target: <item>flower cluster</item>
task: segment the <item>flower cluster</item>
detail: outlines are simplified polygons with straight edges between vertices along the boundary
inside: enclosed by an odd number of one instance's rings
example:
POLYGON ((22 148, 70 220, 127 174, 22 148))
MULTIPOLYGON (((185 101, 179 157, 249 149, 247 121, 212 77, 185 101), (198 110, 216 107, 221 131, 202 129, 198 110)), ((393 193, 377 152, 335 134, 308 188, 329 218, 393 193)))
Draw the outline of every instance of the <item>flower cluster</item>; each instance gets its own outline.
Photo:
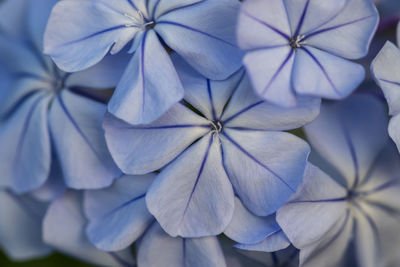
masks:
MULTIPOLYGON (((57 251, 98 266, 175 266, 179 267, 268 266, 337 267, 341 266, 386 267, 400 264, 400 169, 400 49, 390 41, 400 16, 400 6, 395 0, 2 0, 0 8, 0 248, 13 260, 25 260, 41 257, 57 251), (364 70, 370 66, 372 79, 364 70)), ((400 23, 396 36, 400 43, 400 23)))

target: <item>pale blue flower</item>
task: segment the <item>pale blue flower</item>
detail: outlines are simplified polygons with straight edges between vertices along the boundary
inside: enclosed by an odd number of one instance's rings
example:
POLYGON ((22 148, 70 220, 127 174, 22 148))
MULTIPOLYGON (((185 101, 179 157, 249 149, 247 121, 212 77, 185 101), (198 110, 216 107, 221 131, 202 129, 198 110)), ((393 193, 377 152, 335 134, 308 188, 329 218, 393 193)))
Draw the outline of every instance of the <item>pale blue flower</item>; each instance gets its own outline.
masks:
POLYGON ((194 68, 207 77, 214 79, 224 79, 239 68, 241 64, 241 51, 236 47, 234 31, 240 2, 236 0, 85 0, 73 1, 63 0, 56 5, 52 12, 45 35, 45 52, 50 55, 61 69, 72 72, 85 69, 101 61, 107 53, 116 54, 129 44, 129 52, 134 54, 108 106, 108 110, 116 116, 133 124, 150 123, 182 99, 184 92, 178 76, 165 47, 166 45, 179 54, 194 68))
POLYGON ((400 170, 400 156, 386 134, 387 120, 385 106, 376 97, 361 93, 339 103, 327 103, 321 107, 321 114, 315 121, 305 127, 306 134, 315 151, 310 160, 325 171, 311 164, 307 167, 303 183, 289 201, 277 213, 277 221, 293 245, 300 250, 300 266, 314 267, 325 266, 347 266, 346 262, 357 262, 358 266, 368 267, 385 266, 391 262, 398 264, 399 260, 397 249, 400 243, 400 228, 398 221, 400 214, 400 180, 398 174, 400 170))
POLYGON ((3 74, 8 80, 3 79, 0 88, 0 163, 1 176, 0 185, 10 188, 16 192, 27 192, 41 187, 49 177, 53 162, 59 161, 62 174, 58 179, 63 177, 67 186, 75 188, 99 188, 109 185, 121 172, 114 163, 107 149, 101 124, 106 110, 106 105, 80 88, 109 88, 114 86, 121 75, 125 62, 119 58, 109 58, 102 63, 80 73, 68 74, 58 69, 48 56, 41 54, 41 44, 46 21, 52 7, 56 1, 52 0, 31 1, 17 0, 7 0, 1 7, 0 12, 7 15, 0 17, 0 24, 5 32, 0 38, 0 60, 3 74), (13 28, 8 24, 10 15, 14 21, 13 28), (14 10, 21 10, 20 14, 14 10))
POLYGON ((105 118, 104 126, 107 144, 116 163, 127 174, 144 174, 164 168, 152 184, 146 198, 148 209, 156 218, 166 232, 173 236, 195 237, 219 234, 224 230, 232 217, 234 206, 234 192, 239 196, 245 205, 257 215, 266 216, 276 211, 290 196, 296 189, 301 180, 309 151, 309 147, 303 140, 283 131, 300 127, 314 119, 319 111, 319 100, 302 99, 297 107, 293 109, 280 108, 266 103, 253 94, 248 80, 243 71, 239 71, 225 81, 214 81, 205 78, 193 70, 181 59, 175 56, 174 61, 185 89, 185 102, 177 104, 152 124, 133 126, 110 115, 105 118))
POLYGON ((362 66, 352 62, 347 59, 359 59, 367 54, 368 48, 378 24, 378 14, 372 0, 248 0, 243 5, 240 13, 237 32, 238 43, 241 48, 246 51, 244 62, 256 92, 266 100, 284 106, 291 106, 295 105, 299 96, 304 95, 321 98, 336 99, 341 99, 349 95, 364 80, 365 72, 362 66))

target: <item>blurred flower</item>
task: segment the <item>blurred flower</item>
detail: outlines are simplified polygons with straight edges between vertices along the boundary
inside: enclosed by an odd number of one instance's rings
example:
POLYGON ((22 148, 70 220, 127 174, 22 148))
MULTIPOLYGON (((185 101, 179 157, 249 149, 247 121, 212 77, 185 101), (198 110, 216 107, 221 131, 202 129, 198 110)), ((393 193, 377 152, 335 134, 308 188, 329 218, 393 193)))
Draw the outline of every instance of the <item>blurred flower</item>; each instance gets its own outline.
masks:
POLYGON ((0 18, 0 26, 4 26, 5 32, 0 38, 0 60, 2 68, 1 76, 4 78, 0 88, 0 163, 1 177, 0 186, 11 188, 14 192, 22 193, 37 189, 44 184, 49 177, 52 163, 58 160, 67 186, 75 188, 99 188, 109 185, 121 172, 114 163, 107 149, 101 124, 107 107, 79 88, 109 88, 115 85, 124 68, 124 61, 117 58, 110 58, 84 72, 69 74, 58 69, 49 58, 41 53, 41 42, 46 21, 55 0, 32 1, 16 0, 8 0, 1 7, 0 12, 7 15, 0 18), (16 8, 22 12, 18 18, 12 11, 16 8), (10 15, 15 21, 12 27, 8 24, 10 15), (29 25, 28 29, 20 25, 29 25))
POLYGON ((277 221, 293 245, 300 250, 300 266, 351 266, 356 265, 368 267, 387 266, 393 256, 397 257, 397 249, 400 242, 398 219, 400 215, 400 180, 398 176, 400 169, 400 157, 388 138, 386 131, 387 119, 384 105, 376 98, 367 94, 360 94, 338 103, 327 103, 321 107, 321 114, 315 121, 305 127, 307 136, 315 151, 310 160, 326 172, 311 164, 307 167, 303 183, 291 198, 277 213, 277 221))

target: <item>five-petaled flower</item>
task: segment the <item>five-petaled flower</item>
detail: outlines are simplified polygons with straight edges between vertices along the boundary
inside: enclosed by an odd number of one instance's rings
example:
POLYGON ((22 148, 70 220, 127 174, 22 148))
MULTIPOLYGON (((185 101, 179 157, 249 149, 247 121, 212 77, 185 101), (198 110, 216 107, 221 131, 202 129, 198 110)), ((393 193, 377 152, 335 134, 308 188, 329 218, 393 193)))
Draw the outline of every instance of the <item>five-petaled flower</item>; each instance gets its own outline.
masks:
POLYGON ((295 106, 298 96, 305 95, 321 98, 341 99, 349 95, 364 80, 365 72, 362 66, 347 60, 361 58, 367 54, 368 48, 378 24, 378 14, 372 0, 248 0, 243 5, 240 13, 237 32, 238 45, 247 52, 243 60, 257 94, 269 102, 284 106, 295 106))
POLYGON ((45 53, 49 54, 61 69, 72 72, 85 69, 100 61, 108 52, 115 54, 121 51, 127 44, 131 43, 129 52, 134 54, 108 106, 108 110, 117 117, 133 124, 151 123, 176 103, 182 99, 184 92, 178 76, 165 47, 174 50, 199 72, 211 79, 224 79, 240 68, 242 53, 236 46, 235 33, 236 19, 240 4, 238 0, 120 0, 87 0, 71 1, 63 0, 56 5, 52 12, 45 35, 45 53))
POLYGON ((165 230, 172 236, 179 235, 189 237, 220 234, 231 220, 234 207, 234 194, 238 195, 247 207, 258 215, 267 215, 276 211, 293 193, 301 182, 309 150, 308 145, 298 137, 282 131, 300 127, 314 119, 319 111, 319 100, 306 98, 301 100, 296 108, 290 109, 281 108, 266 103, 255 96, 243 71, 239 71, 225 81, 215 81, 207 79, 196 72, 186 63, 175 55, 174 62, 185 89, 185 102, 177 104, 152 124, 132 126, 110 115, 106 116, 104 126, 107 144, 116 163, 127 174, 143 174, 163 168, 151 186, 146 196, 148 208, 165 230))

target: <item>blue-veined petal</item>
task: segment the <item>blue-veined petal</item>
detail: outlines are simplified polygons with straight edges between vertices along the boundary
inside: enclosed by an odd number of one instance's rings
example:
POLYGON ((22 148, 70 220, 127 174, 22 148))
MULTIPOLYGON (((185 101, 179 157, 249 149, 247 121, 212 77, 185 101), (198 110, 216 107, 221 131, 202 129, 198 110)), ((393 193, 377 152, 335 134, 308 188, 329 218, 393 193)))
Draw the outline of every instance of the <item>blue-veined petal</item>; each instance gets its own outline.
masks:
MULTIPOLYGON (((366 56, 370 44, 377 28, 379 19, 378 13, 375 6, 371 0, 348 0, 348 2, 343 10, 328 23, 306 35, 306 44, 334 54, 338 56, 350 59, 357 59, 366 56)), ((338 1, 330 1, 335 3, 338 1)))
POLYGON ((58 66, 64 70, 70 72, 82 70, 96 64, 112 49, 112 53, 117 53, 132 39, 139 28, 126 26, 133 22, 129 16, 140 16, 136 9, 129 3, 132 1, 118 0, 108 1, 102 0, 98 1, 86 0, 80 1, 61 1, 56 4, 51 13, 44 37, 44 50, 46 54, 50 55, 58 66))
POLYGON ((277 219, 278 223, 292 243, 298 248, 302 248, 319 240, 339 221, 341 217, 346 211, 346 203, 345 198, 347 194, 346 190, 338 184, 322 171, 318 168, 308 163, 304 176, 303 182, 297 191, 283 207, 278 210, 277 215, 277 219))
POLYGON ((52 103, 49 120, 52 137, 63 172, 65 183, 70 187, 78 189, 96 189, 105 187, 111 184, 114 179, 120 176, 121 173, 113 161, 108 151, 104 137, 104 132, 101 126, 106 109, 105 105, 92 100, 72 93, 64 89, 52 103))
POLYGON ((226 227, 232 218, 234 207, 234 196, 232 186, 222 165, 220 146, 218 142, 213 140, 215 138, 212 134, 208 134, 190 147, 164 169, 156 178, 146 196, 146 202, 149 210, 156 218, 165 231, 172 236, 195 237, 216 235, 222 232, 226 227))
POLYGON ((178 55, 175 53, 171 56, 179 76, 185 89, 185 94, 184 99, 199 111, 207 118, 211 120, 216 120, 220 118, 226 104, 234 91, 242 80, 245 72, 241 70, 235 73, 226 80, 218 81, 206 79, 206 78, 197 72, 186 62, 178 55))
POLYGON ((50 97, 42 93, 37 93, 28 98, 15 109, 8 113, 6 117, 2 117, 0 121, 1 125, 0 130, 0 145, 2 148, 0 155, 0 168, 2 173, 0 183, 0 185, 8 187, 19 193, 28 191, 39 188, 47 179, 50 172, 51 157, 50 144, 50 139, 47 121, 47 113, 50 97))
POLYGON ((184 0, 186 1, 178 0, 148 0, 147 2, 149 17, 156 20, 162 15, 177 9, 184 8, 188 6, 201 2, 206 0, 184 0))
POLYGON ((152 215, 147 210, 145 201, 145 197, 147 190, 154 178, 154 174, 140 176, 124 176, 116 180, 112 186, 106 189, 100 190, 85 191, 85 213, 89 221, 86 232, 91 243, 102 250, 111 251, 118 251, 127 248, 139 237, 144 233, 154 219, 152 215))
POLYGON ((295 91, 300 94, 309 95, 333 99, 343 99, 354 91, 361 83, 365 76, 365 69, 360 65, 315 48, 308 47, 296 51, 296 55, 293 67, 293 76, 292 81, 295 91))
POLYGON ((210 131, 210 125, 207 120, 199 116, 181 104, 177 104, 154 123, 147 125, 132 126, 116 118, 111 115, 107 115, 104 122, 105 136, 108 147, 115 161, 124 173, 133 174, 145 174, 159 169, 168 163, 198 138, 210 131))
POLYGON ((237 85, 233 94, 227 106, 221 119, 225 127, 232 128, 237 128, 259 130, 286 130, 300 127, 310 122, 319 114, 320 100, 315 98, 307 97, 298 97, 296 106, 291 108, 280 107, 269 103, 256 96, 251 87, 248 77, 244 76, 237 85))
POLYGON ((240 5, 239 1, 223 0, 215 1, 211 0, 207 0, 192 6, 176 10, 160 17, 156 25, 155 29, 168 46, 178 53, 192 66, 203 75, 211 79, 221 80, 226 78, 235 71, 239 69, 241 65, 242 53, 236 46, 235 33, 236 20, 240 5))
POLYGON ((171 60, 154 31, 148 31, 143 37, 142 41, 129 64, 108 106, 108 110, 116 116, 132 124, 145 124, 150 123, 158 118, 175 104, 183 98, 184 92, 181 83, 171 60))
POLYGON ((241 9, 238 20, 237 33, 239 47, 245 50, 253 50, 277 46, 288 46, 291 35, 286 9, 282 0, 272 0, 268 1, 260 0, 251 0, 243 3, 241 9))
POLYGON ((283 0, 284 4, 288 14, 288 18, 290 23, 292 36, 296 36, 306 34, 313 30, 318 28, 323 25, 324 25, 336 17, 343 9, 347 4, 349 0, 283 0))
POLYGON ((281 132, 268 132, 258 131, 225 129, 221 137, 224 166, 233 185, 236 193, 246 207, 255 214, 261 216, 266 216, 273 213, 288 200, 302 180, 307 158, 310 151, 309 147, 303 140, 290 134, 281 132))
POLYGON ((291 80, 292 74, 292 70, 295 57, 295 51, 289 46, 283 46, 281 47, 256 50, 248 52, 244 58, 244 65, 245 65, 254 89, 260 97, 272 103, 282 106, 292 107, 296 105, 296 94, 292 88, 291 80))
POLYGON ((188 266, 195 267, 222 267, 226 266, 225 259, 217 238, 213 236, 212 237, 196 238, 191 239, 189 238, 184 239, 179 237, 174 238, 165 233, 159 224, 155 223, 146 234, 140 244, 138 254, 138 264, 143 267, 164 266, 184 267, 188 266))
MULTIPOLYGON (((370 95, 360 95, 351 96, 352 97, 339 103, 327 103, 321 107, 321 113, 317 119, 305 127, 305 131, 309 141, 314 149, 342 175, 348 188, 359 184, 366 174, 369 168, 380 151, 387 142, 388 138, 387 131, 387 117, 385 107, 379 100, 370 95)), ((332 176, 332 178, 337 179, 337 177, 332 176)))
POLYGON ((68 191, 52 203, 46 213, 43 223, 43 238, 45 242, 58 250, 77 258, 97 265, 120 266, 128 266, 133 265, 133 260, 131 252, 128 250, 112 253, 108 253, 97 249, 87 240, 84 229, 87 222, 84 216, 82 206, 82 194, 77 191, 68 191))

